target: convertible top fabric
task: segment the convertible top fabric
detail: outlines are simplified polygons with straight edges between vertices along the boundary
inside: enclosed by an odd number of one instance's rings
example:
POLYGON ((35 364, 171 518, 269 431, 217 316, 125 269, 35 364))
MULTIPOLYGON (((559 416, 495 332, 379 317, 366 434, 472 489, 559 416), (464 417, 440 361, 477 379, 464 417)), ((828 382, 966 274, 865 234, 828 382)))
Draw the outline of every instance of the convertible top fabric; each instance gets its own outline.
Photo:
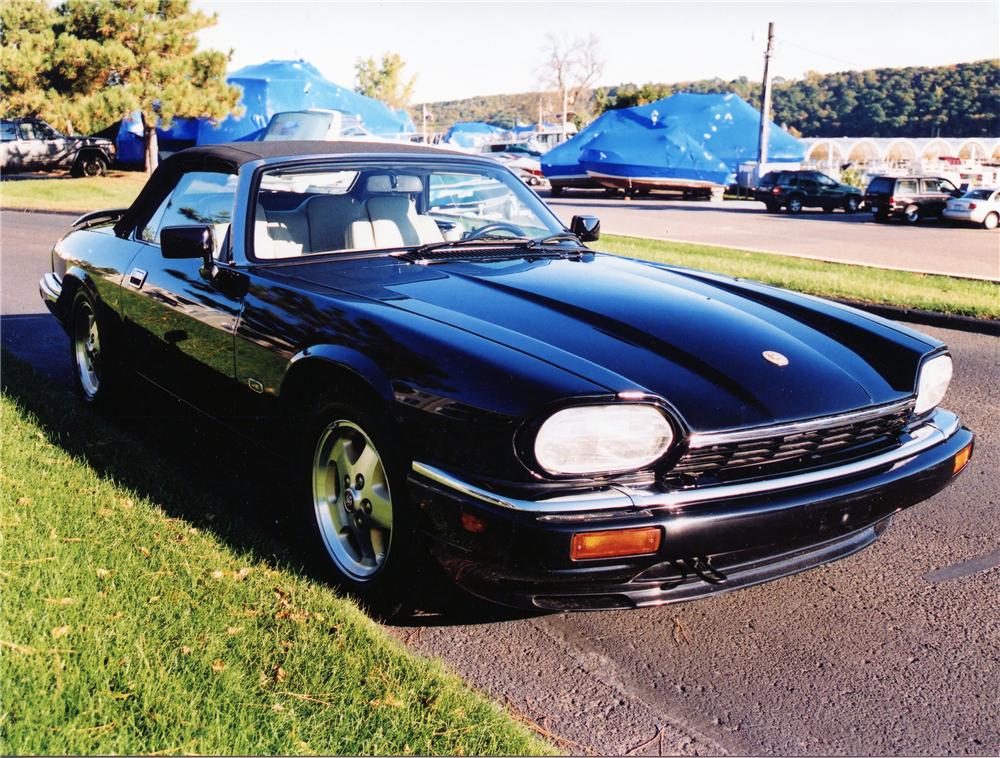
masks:
POLYGON ((327 156, 383 154, 388 155, 412 154, 417 155, 471 157, 466 153, 404 142, 403 141, 296 141, 246 142, 206 145, 186 149, 170 156, 160 163, 128 210, 115 225, 116 234, 124 234, 131 230, 139 218, 158 204, 175 183, 178 174, 194 170, 209 170, 236 173, 243 164, 262 159, 319 155, 327 156))
MULTIPOLYGON (((733 182, 740 163, 756 160, 760 113, 736 95, 707 95, 682 93, 641 106, 607 112, 572 139, 543 156, 542 169, 546 177, 571 176, 612 177, 620 179, 688 181, 727 185, 733 182)), ((769 163, 798 163, 804 159, 804 144, 772 122, 768 131, 769 163)))

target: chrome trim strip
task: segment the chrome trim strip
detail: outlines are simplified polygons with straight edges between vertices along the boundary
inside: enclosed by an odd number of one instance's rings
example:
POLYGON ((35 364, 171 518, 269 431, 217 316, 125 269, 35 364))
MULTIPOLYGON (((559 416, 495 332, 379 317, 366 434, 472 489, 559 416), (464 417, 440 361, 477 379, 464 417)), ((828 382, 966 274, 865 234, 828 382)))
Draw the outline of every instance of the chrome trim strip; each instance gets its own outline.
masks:
POLYGON ((783 424, 739 430, 692 434, 689 438, 689 448, 693 449, 716 445, 743 442, 807 432, 847 424, 858 423, 912 408, 915 403, 915 398, 911 397, 901 401, 862 410, 783 424))
POLYGON ((61 293, 61 281, 54 273, 50 272, 43 275, 39 283, 39 288, 42 298, 50 302, 55 303, 58 299, 61 293))
POLYGON ((811 485, 862 473, 871 469, 893 464, 903 465, 912 457, 947 440, 961 428, 957 416, 947 411, 939 410, 911 434, 911 439, 894 449, 873 457, 830 468, 777 478, 674 492, 657 492, 621 489, 612 489, 579 495, 571 495, 538 500, 525 500, 498 495, 463 481, 435 467, 416 461, 412 465, 413 472, 435 483, 488 504, 522 512, 550 514, 635 508, 662 508, 729 499, 811 485))

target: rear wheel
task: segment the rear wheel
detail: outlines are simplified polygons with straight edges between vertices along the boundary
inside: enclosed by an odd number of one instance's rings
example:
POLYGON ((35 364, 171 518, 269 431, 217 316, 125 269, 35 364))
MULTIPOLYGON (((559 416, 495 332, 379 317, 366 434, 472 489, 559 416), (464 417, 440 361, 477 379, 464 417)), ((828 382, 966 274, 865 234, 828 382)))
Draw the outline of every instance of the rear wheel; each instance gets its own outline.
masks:
POLYGON ((551 185, 549 192, 552 197, 560 197, 563 193, 563 187, 559 185, 551 185))
POLYGON ((418 540, 414 514, 408 501, 405 483, 405 462, 388 419, 363 397, 346 394, 320 399, 306 424, 300 451, 300 483, 302 492, 299 519, 309 554, 320 573, 354 596, 380 617, 388 619, 402 615, 413 608, 415 592, 430 573, 424 548, 418 540))
POLYGON ((989 230, 996 229, 1000 224, 1000 216, 995 211, 987 215, 982 223, 983 228, 989 230))
POLYGON ((803 204, 801 196, 794 195, 788 199, 786 206, 789 213, 796 214, 801 213, 803 209, 803 204))
POLYGON ((904 221, 908 224, 913 225, 917 224, 920 220, 920 210, 918 206, 914 205, 910 205, 904 210, 903 217, 904 221))
POLYGON ((779 203, 773 202, 768 202, 764 204, 768 213, 775 213, 780 211, 781 207, 779 203))
POLYGON ((78 395, 85 403, 105 409, 110 407, 122 386, 121 370, 114 359, 107 336, 101 327, 96 300, 87 290, 81 289, 74 298, 70 312, 70 347, 75 389, 78 395))

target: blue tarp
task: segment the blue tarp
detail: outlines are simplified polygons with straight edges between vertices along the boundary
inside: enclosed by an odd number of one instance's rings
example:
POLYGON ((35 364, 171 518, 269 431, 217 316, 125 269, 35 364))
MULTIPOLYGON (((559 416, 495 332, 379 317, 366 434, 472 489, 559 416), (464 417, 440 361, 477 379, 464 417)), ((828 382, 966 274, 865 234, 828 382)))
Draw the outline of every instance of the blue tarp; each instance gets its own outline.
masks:
MULTIPOLYGON (((414 123, 405 111, 391 109, 380 101, 364 96, 326 80, 315 67, 306 62, 273 60, 263 64, 247 66, 229 74, 227 81, 241 88, 244 113, 239 117, 229 117, 216 126, 208 119, 175 119, 169 130, 157 129, 161 150, 170 151, 197 144, 211 144, 239 140, 264 128, 275 112, 316 108, 344 111, 361 117, 365 130, 381 136, 415 132, 414 123)), ((137 117, 122 120, 117 139, 118 158, 121 163, 142 163, 142 128, 137 117)))
MULTIPOLYGON (((607 112, 572 139, 543 155, 542 168, 547 177, 584 177, 641 182, 648 179, 652 185, 689 182, 728 185, 733 183, 740 163, 756 159, 760 113, 736 95, 678 94, 646 105, 607 112)), ((802 143, 772 122, 768 132, 768 162, 798 163, 804 159, 805 151, 802 143)))
POLYGON ((511 133, 508 129, 481 122, 457 122, 450 128, 445 137, 445 142, 467 148, 475 148, 497 139, 503 139, 511 133))

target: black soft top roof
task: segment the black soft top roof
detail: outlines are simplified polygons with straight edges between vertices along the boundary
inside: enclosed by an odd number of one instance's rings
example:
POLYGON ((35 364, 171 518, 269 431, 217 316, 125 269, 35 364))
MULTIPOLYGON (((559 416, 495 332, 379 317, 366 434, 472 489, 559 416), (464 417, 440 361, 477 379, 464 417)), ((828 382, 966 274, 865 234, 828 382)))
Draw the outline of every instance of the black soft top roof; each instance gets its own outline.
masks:
POLYGON ((198 146, 179 151, 161 162, 131 206, 115 225, 116 234, 126 235, 146 213, 152 211, 175 184, 179 174, 194 170, 213 170, 235 174, 243 164, 262 159, 318 155, 343 156, 371 154, 449 156, 473 157, 466 153, 404 142, 380 141, 271 141, 267 142, 237 142, 198 146))
POLYGON ((457 151, 404 142, 380 141, 328 141, 306 140, 302 141, 277 141, 235 142, 201 146, 185 149, 168 158, 165 162, 176 160, 183 162, 193 161, 217 162, 226 163, 236 169, 245 163, 261 159, 315 155, 328 155, 332 156, 366 154, 385 154, 468 155, 457 151))

